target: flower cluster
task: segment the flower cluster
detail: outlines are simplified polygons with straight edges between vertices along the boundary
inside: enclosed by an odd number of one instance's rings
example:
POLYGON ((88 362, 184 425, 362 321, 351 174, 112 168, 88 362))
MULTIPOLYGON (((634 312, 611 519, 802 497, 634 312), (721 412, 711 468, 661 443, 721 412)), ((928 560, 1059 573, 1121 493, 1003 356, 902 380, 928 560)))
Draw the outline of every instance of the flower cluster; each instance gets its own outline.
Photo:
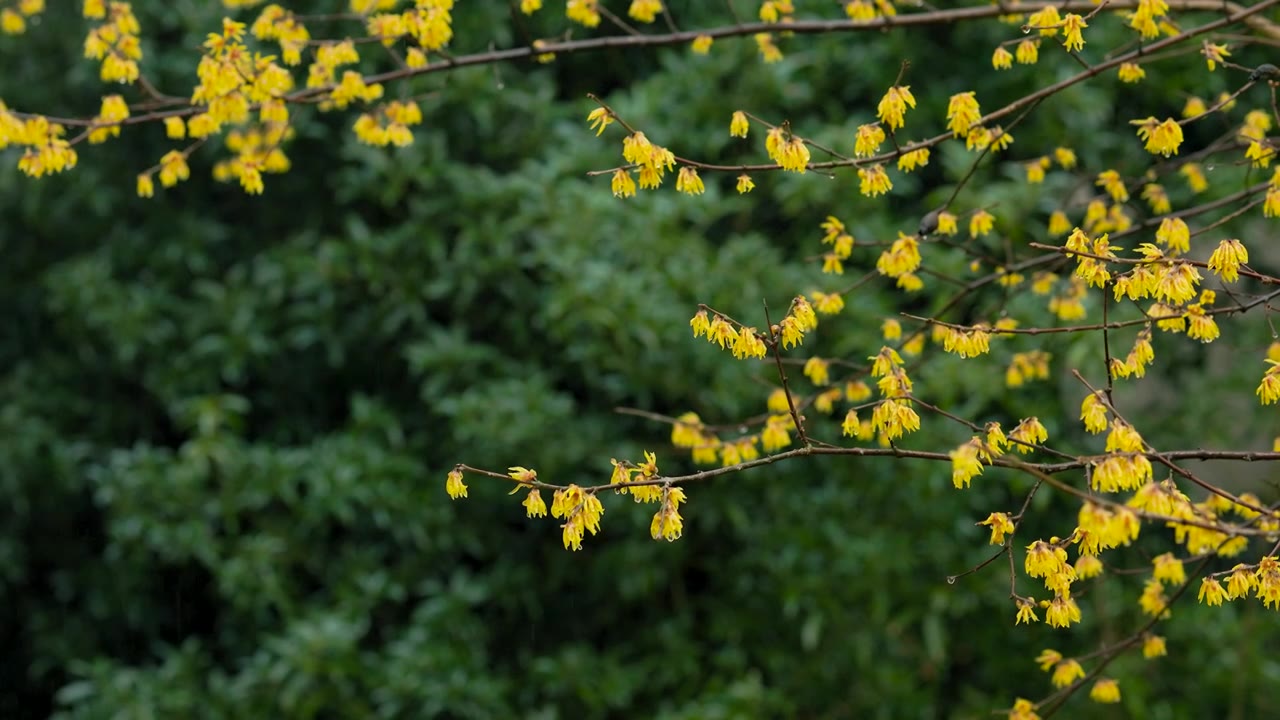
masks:
POLYGON ((872 415, 871 428, 889 442, 920 429, 920 420, 908 396, 911 391, 911 381, 903 367, 903 360, 897 351, 885 345, 877 355, 868 358, 872 363, 871 376, 880 379, 878 384, 883 400, 876 405, 872 415))
POLYGON ((20 120, 8 111, 4 103, 0 101, 0 150, 12 145, 24 147, 24 151, 18 162, 18 169, 30 177, 38 178, 49 174, 58 173, 75 167, 79 156, 65 137, 66 129, 61 124, 51 123, 43 115, 20 120))
MULTIPOLYGON (((280 49, 282 59, 286 65, 293 66, 300 64, 302 51, 312 37, 304 24, 300 22, 292 12, 274 4, 266 7, 251 26, 249 31, 260 41, 275 41, 280 49)), ((376 37, 379 33, 373 33, 376 37)))
POLYGON ((762 358, 767 355, 767 346, 754 327, 736 327, 717 312, 713 317, 709 317, 705 310, 699 310, 691 320, 690 324, 696 337, 705 337, 710 342, 717 344, 723 349, 729 349, 737 359, 762 358))
POLYGON ((785 127, 775 127, 770 130, 766 137, 766 149, 768 156, 784 170, 803 174, 806 170, 811 156, 807 146, 803 140, 789 132, 785 127))
POLYGON ((364 113, 359 116, 353 127, 357 137, 361 142, 375 146, 393 145, 403 147, 412 144, 413 136, 410 127, 422 123, 422 113, 417 103, 412 101, 390 101, 374 113, 364 113))
POLYGON ((1047 589, 1054 593, 1054 600, 1042 600, 1039 604, 1045 611, 1045 622, 1053 627, 1065 627, 1081 621, 1081 612, 1070 591, 1071 585, 1077 578, 1076 570, 1067 560, 1067 552, 1063 546, 1065 542, 1053 537, 1050 541, 1038 540, 1027 547, 1024 568, 1027 575, 1032 578, 1042 578, 1047 589))
POLYGON ((941 336, 943 348, 946 352, 954 353, 962 358, 968 358, 986 354, 990 351, 989 343, 991 335, 989 326, 981 323, 968 329, 962 330, 940 325, 936 327, 941 336))
POLYGON ((84 45, 84 57, 100 61, 100 77, 105 82, 134 83, 139 77, 138 61, 143 58, 139 37, 140 27, 129 2, 106 2, 102 0, 85 0, 83 7, 83 16, 88 19, 102 21, 88 32, 84 45))
POLYGON ((45 0, 19 0, 15 7, 5 7, 0 10, 0 32, 9 35, 18 35, 26 32, 28 19, 35 17, 45 11, 45 0))
POLYGON ((1051 354, 1042 350, 1034 350, 1014 353, 1006 370, 1005 377, 1006 385, 1011 388, 1019 388, 1028 382, 1048 380, 1049 376, 1050 362, 1052 358, 1051 354))

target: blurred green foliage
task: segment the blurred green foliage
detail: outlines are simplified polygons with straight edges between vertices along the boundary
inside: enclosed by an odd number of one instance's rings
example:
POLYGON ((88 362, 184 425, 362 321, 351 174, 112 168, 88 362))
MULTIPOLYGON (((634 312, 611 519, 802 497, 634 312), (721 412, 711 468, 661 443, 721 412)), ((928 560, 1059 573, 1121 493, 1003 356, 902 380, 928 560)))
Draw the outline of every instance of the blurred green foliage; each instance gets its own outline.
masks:
MULTIPOLYGON (((975 718, 1050 688, 1031 660, 1045 646, 1080 654, 1135 627, 1137 583, 1118 576, 1081 597, 1089 619, 1075 632, 1015 628, 1002 568, 945 582, 989 555, 978 519, 1021 501, 1027 479, 994 469, 958 494, 945 466, 884 460, 804 460, 690 487, 685 538, 671 545, 647 539, 648 512, 609 497, 603 531, 576 554, 563 551, 553 522, 528 520, 502 484, 473 477, 468 501, 449 502, 442 485, 452 463, 531 466, 552 482, 603 482, 610 457, 633 458, 652 448, 665 472, 690 470, 659 426, 613 412, 620 404, 673 415, 694 408, 715 424, 761 412, 773 377, 768 367, 737 363, 690 337, 686 323, 699 301, 759 324, 797 292, 841 287, 810 264, 824 215, 845 217, 857 237, 892 237, 946 197, 971 157, 949 145, 884 201, 858 197, 854 177, 759 175, 756 193, 740 198, 717 176, 697 201, 665 189, 622 203, 584 172, 617 163, 620 135, 594 139, 583 124, 594 91, 656 141, 708 160, 743 157, 726 132, 731 110, 746 108, 827 144, 846 147, 904 61, 920 107, 908 116, 908 131, 938 132, 949 94, 975 88, 988 109, 1077 70, 1045 48, 1040 66, 994 75, 983 58, 1016 28, 989 24, 784 39, 785 62, 760 65, 750 40, 720 42, 706 59, 679 48, 563 57, 550 66, 485 66, 414 80, 411 93, 429 93, 415 146, 390 153, 356 144, 348 116, 301 111, 289 175, 270 177, 260 199, 207 178, 219 150, 209 145, 193 155, 193 179, 148 201, 133 197, 133 177, 171 147, 159 127, 133 127, 109 145, 83 149, 76 171, 38 181, 0 171, 0 296, 9 318, 0 329, 0 713, 5 718, 744 718, 975 718)), ((1117 709, 1071 706, 1091 717, 1256 717, 1280 673, 1275 616, 1252 604, 1213 610, 1180 606, 1168 628, 1170 658, 1117 662, 1125 702, 1117 709)), ((1013 340, 980 362, 935 356, 916 378, 920 394, 965 417, 1006 422, 1037 414, 1057 439, 1078 436, 1079 387, 1068 377, 1012 395, 1003 388, 1003 366, 1012 350, 1049 349, 1058 367, 1102 367, 1096 338, 1013 340)), ((25 37, 0 39, 0 96, 13 108, 89 116, 101 92, 92 62, 80 60, 81 23, 52 11, 25 37)), ((1070 144, 1086 166, 1146 163, 1116 102, 1117 80, 1105 77, 1052 98, 1015 131, 1014 159, 1070 144)), ((1185 388, 1249 389, 1249 373, 1168 342, 1167 390, 1180 402, 1133 398, 1152 413, 1139 426, 1159 448, 1264 438, 1205 424, 1213 402, 1185 388)), ((217 4, 139 2, 149 78, 178 95, 192 84, 195 48, 222 14, 217 4)), ((879 349, 878 322, 900 308, 896 291, 868 284, 803 349, 858 360, 879 349)), ((999 229, 1015 242, 1040 236, 1050 205, 998 165, 981 168, 957 205, 998 204, 999 229)), ((459 3, 456 50, 520 43, 563 27, 556 11, 514 22, 503 3, 459 3)), ((1047 535, 1071 532, 1073 503, 1040 492, 1027 530, 1047 535)), ((1182 103, 1155 72, 1131 102, 1168 115, 1182 103)), ((930 421, 910 446, 948 448, 965 437, 930 421)), ((718 5, 676 7, 686 27, 725 21, 718 5)), ((926 314, 946 297, 941 290, 910 302, 926 314)), ((1154 536, 1131 551, 1134 567, 1146 563, 1154 536)), ((1170 78, 1195 59, 1160 65, 1170 78)), ((959 254, 929 261, 962 269, 959 254)))

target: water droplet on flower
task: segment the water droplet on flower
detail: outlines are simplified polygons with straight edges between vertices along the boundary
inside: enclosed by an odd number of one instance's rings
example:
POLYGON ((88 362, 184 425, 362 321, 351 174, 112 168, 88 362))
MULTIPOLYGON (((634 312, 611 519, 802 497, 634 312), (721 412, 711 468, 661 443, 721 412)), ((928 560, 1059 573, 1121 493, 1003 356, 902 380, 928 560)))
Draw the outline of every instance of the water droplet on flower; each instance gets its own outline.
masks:
POLYGON ((1023 34, 1029 34, 1031 31, 1031 26, 1029 25, 1023 25, 1021 28, 1023 34))
POLYGON ((956 577, 954 576, 949 576, 946 578, 946 582, 950 585, 954 585, 956 581, 956 577))
POLYGON ((1212 164, 1209 164, 1205 166, 1206 171, 1210 172, 1214 171, 1216 165, 1212 164))

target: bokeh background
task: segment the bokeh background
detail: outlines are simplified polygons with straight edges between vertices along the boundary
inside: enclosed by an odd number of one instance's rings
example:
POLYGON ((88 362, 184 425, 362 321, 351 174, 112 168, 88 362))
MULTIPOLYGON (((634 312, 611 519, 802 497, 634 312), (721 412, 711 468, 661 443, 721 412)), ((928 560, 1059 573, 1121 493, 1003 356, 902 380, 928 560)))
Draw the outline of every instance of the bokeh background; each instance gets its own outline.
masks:
MULTIPOLYGON (((174 146, 159 126, 132 127, 106 146, 83 147, 75 171, 35 182, 17 173, 15 151, 0 152, 0 628, 0 718, 976 718, 1051 689, 1032 659, 1044 647, 1083 654, 1136 628, 1140 577, 1115 576, 1080 595, 1087 621, 1073 632, 1015 626, 1003 568, 945 582, 990 555, 979 520, 994 510, 1016 510, 1029 481, 994 469, 958 493, 942 464, 846 458, 791 462, 690 487, 684 538, 672 544, 648 539, 650 512, 609 496, 602 533, 567 553, 552 520, 528 520, 504 483, 472 477, 467 501, 449 501, 443 479, 454 463, 533 466, 548 481, 593 484, 609 478, 609 460, 655 451, 664 472, 693 470, 661 425, 614 412, 619 405, 724 424, 761 412, 774 379, 769 366, 737 362, 690 336, 687 321, 700 301, 762 325, 761 301, 778 310, 797 292, 838 289, 875 262, 866 250, 843 279, 818 273, 819 221, 838 214, 858 238, 890 239, 946 197, 973 157, 951 143, 876 202, 857 195, 854 175, 757 175, 758 190, 740 198, 728 177, 710 176, 700 199, 665 189, 620 202, 591 171, 621 162, 617 127, 597 140, 584 124, 590 91, 677 154, 729 162, 763 158, 762 135, 740 142, 727 136, 729 113, 744 108, 846 151, 904 61, 920 107, 907 116, 910 138, 939 133, 950 94, 975 88, 988 109, 1080 69, 1047 46, 1039 66, 993 74, 989 51, 1018 30, 991 20, 977 25, 781 39, 786 61, 762 65, 750 39, 718 42, 709 58, 678 48, 566 56, 549 65, 514 64, 435 74, 412 82, 426 115, 412 148, 391 151, 360 146, 349 129, 355 114, 299 111, 290 174, 270 177, 261 198, 211 180, 216 142, 192 155, 193 178, 146 201, 134 196, 134 177, 174 146)), ((1165 627, 1170 657, 1117 661, 1124 702, 1108 709, 1075 699, 1068 717, 1257 717, 1275 704, 1277 616, 1253 602, 1209 610, 1183 602, 1165 627)), ((1252 363, 1272 339, 1263 321, 1224 324, 1223 349, 1161 337, 1148 389, 1123 401, 1156 447, 1269 447, 1277 423, 1249 399, 1262 367, 1252 363)), ((921 396, 979 422, 1038 415, 1064 447, 1093 448, 1076 421, 1082 390, 1066 369, 1102 374, 1098 337, 1054 336, 1011 340, 980 361, 935 357, 914 376, 921 396), (1055 354, 1053 379, 1012 393, 1002 381, 1009 353, 1039 347, 1055 354)), ((1126 120, 1177 113, 1192 76, 1206 98, 1241 81, 1190 56, 1165 62, 1136 88, 1106 76, 1054 97, 1018 128, 1010 159, 1031 159, 1059 144, 1075 148, 1085 168, 1138 172, 1149 163, 1126 120)), ((87 25, 62 2, 23 37, 0 37, 0 97, 13 109, 91 116, 105 90, 80 50, 87 25)), ((216 3, 137 1, 147 75, 163 91, 183 95, 192 86, 199 45, 226 12, 216 3)), ((1047 212, 1090 186, 1054 172, 1044 187, 1027 186, 1017 165, 993 163, 964 188, 958 207, 992 206, 1003 243, 1043 239, 1047 212)), ((879 323, 900 309, 926 313, 946 296, 942 282, 907 302, 886 283, 868 283, 802 349, 857 361, 880 348, 879 323)), ((527 20, 503 3, 458 3, 455 53, 521 44, 565 29, 557 4, 527 20)), ((1027 539, 1072 531, 1075 505, 1042 491, 1026 527, 1027 539)), ((719 3, 671 3, 684 28, 726 22, 719 3)), ((929 418, 911 446, 945 450, 968 435, 929 418)), ((1215 475, 1275 501, 1270 470, 1215 475)), ((1137 568, 1168 547, 1155 528, 1123 557, 1137 568)), ((1091 25, 1089 42, 1112 48, 1128 37, 1115 19, 1091 25)), ((1031 323, 1054 323, 1038 301, 1014 297, 1008 307, 1031 323)), ((931 267, 963 276, 966 260, 938 249, 931 267)), ((361 35, 358 24, 312 24, 315 36, 361 35)), ((1214 169, 1222 194, 1238 189, 1244 169, 1214 169)), ((1189 145, 1223 132, 1227 119, 1189 129, 1189 145)), ((341 3, 302 3, 299 12, 333 12, 341 3)), ((839 435, 835 419, 817 425, 828 440, 839 435)), ((366 69, 388 65, 369 51, 366 69)), ((1241 238, 1270 232, 1247 224, 1241 238)))

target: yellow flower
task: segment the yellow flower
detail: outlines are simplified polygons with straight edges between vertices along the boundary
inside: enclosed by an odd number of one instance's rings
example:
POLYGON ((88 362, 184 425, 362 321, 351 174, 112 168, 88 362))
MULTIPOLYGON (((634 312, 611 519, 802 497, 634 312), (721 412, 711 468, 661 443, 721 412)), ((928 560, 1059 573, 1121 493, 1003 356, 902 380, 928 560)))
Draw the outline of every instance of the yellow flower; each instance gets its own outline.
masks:
POLYGON ((990 544, 995 545, 999 545, 1003 544, 1005 536, 1014 533, 1015 527, 1006 513, 993 512, 985 520, 976 524, 988 526, 991 530, 990 544))
POLYGON ((1156 231, 1156 241, 1173 251, 1182 252, 1188 252, 1190 248, 1190 231, 1185 221, 1177 217, 1165 217, 1156 231))
POLYGON ((880 163, 866 168, 859 168, 858 173, 860 180, 860 193, 871 198, 886 193, 894 186, 880 163))
POLYGON ((856 410, 849 409, 842 424, 842 435, 852 437, 857 436, 860 428, 860 422, 856 410))
POLYGON ((698 175, 696 169, 688 166, 684 166, 680 168, 677 180, 676 188, 678 192, 693 195, 699 195, 705 192, 704 184, 698 175))
POLYGON ((1225 58, 1231 56, 1226 44, 1214 44, 1204 41, 1200 52, 1206 59, 1208 69, 1211 73, 1215 70, 1218 63, 1226 63, 1225 58))
POLYGON ((731 137, 738 137, 743 138, 747 137, 749 126, 748 120, 745 114, 741 111, 735 111, 731 117, 730 130, 731 137))
POLYGON ((1078 661, 1074 659, 1066 659, 1054 665, 1051 681, 1054 687, 1061 688, 1069 686, 1077 679, 1085 677, 1085 671, 1078 661))
POLYGON ((1238 239, 1228 239, 1222 241, 1212 254, 1207 264, 1208 269, 1216 273, 1226 282, 1233 282, 1238 279, 1238 269, 1240 265, 1248 262, 1248 251, 1238 239))
POLYGON ((1035 29, 1039 29, 1039 36, 1053 36, 1057 35, 1061 20, 1057 8, 1051 5, 1038 12, 1031 14, 1028 21, 1028 27, 1035 29))
POLYGON ((875 6, 868 0, 852 0, 845 4, 846 15, 853 21, 863 22, 874 20, 877 16, 877 11, 875 6))
POLYGON ((859 380, 846 383, 845 390, 846 399, 851 402, 862 402, 870 398, 872 393, 869 387, 864 381, 859 380))
POLYGON ((803 367, 803 374, 812 381, 815 385, 822 386, 829 384, 829 362, 817 357, 812 357, 808 359, 803 367))
POLYGON ((938 326, 945 351, 958 354, 962 359, 988 353, 990 334, 985 326, 981 324, 968 331, 960 331, 942 326, 938 326))
POLYGON ((137 176, 136 192, 139 197, 146 198, 154 197, 154 185, 150 173, 144 173, 137 176))
POLYGON ((782 169, 803 174, 806 170, 810 157, 809 150, 802 139, 789 133, 781 127, 776 127, 770 130, 766 138, 766 149, 769 155, 782 169))
POLYGON ((1150 659, 1167 655, 1167 651, 1165 638, 1158 636, 1149 634, 1144 636, 1143 643, 1143 658, 1150 659))
POLYGON ((1275 151, 1268 147, 1264 147, 1259 141, 1253 139, 1250 143, 1245 153, 1245 158, 1251 161, 1252 168, 1264 168, 1268 167, 1275 151))
POLYGON ((526 508, 527 516, 531 518, 540 517, 545 517, 547 513, 547 506, 542 498, 538 489, 533 489, 528 494, 525 499, 521 504, 526 508))
POLYGON ((633 0, 628 11, 628 16, 642 23, 652 23, 655 19, 657 14, 662 11, 662 5, 660 0, 633 0))
POLYGON ((1144 39, 1150 40, 1158 36, 1163 23, 1156 23, 1160 19, 1167 15, 1168 7, 1164 0, 1139 0, 1138 7, 1130 19, 1130 27, 1139 31, 1144 39))
POLYGON ((969 231, 972 238, 984 236, 992 230, 995 221, 995 217, 984 209, 977 211, 972 217, 969 224, 969 231))
POLYGON ((679 505, 686 500, 685 492, 679 487, 665 487, 662 491, 660 508, 655 515, 651 523, 651 537, 656 540, 663 539, 671 542, 681 537, 683 528, 683 520, 679 513, 679 505))
POLYGON ((956 215, 947 211, 939 212, 938 219, 938 225, 936 231, 939 235, 954 236, 958 231, 958 219, 956 215))
POLYGON ((1052 601, 1042 601, 1041 605, 1046 608, 1045 622, 1052 627, 1066 628, 1072 623, 1079 623, 1082 618, 1078 605, 1073 598, 1059 596, 1052 601))
POLYGON ((878 271, 883 275, 896 278, 915 271, 919 267, 921 260, 918 242, 914 236, 910 236, 899 233, 899 237, 888 250, 884 251, 878 259, 876 266, 878 271))
POLYGON ((882 123, 887 124, 890 130, 896 130, 904 125, 904 115, 907 108, 912 108, 916 107, 916 101, 910 90, 910 86, 893 86, 878 103, 877 114, 882 123))
POLYGON ((1153 214, 1158 216, 1166 214, 1171 211, 1171 204, 1167 193, 1161 185, 1154 183, 1149 183, 1143 188, 1142 197, 1147 200, 1153 214))
POLYGON ((567 0, 566 7, 566 16, 572 21, 589 28, 597 27, 600 22, 600 15, 598 9, 598 0, 567 0))
POLYGON ((1203 192, 1207 189, 1208 183, 1201 167, 1198 163, 1187 163, 1180 168, 1179 172, 1186 177, 1190 188, 1195 193, 1199 193, 1203 192))
POLYGON ((1145 78, 1145 71, 1142 67, 1135 63, 1122 63, 1118 70, 1119 79, 1125 83, 1136 83, 1145 78))
POLYGON ((587 119, 591 125, 591 129, 596 130, 597 136, 601 135, 606 127, 614 121, 613 117, 605 107, 598 107, 590 112, 587 119))
POLYGON ((754 189, 755 185, 753 181, 749 175, 743 174, 738 176, 736 188, 739 194, 744 194, 749 192, 754 189))
POLYGON ((1013 55, 1003 46, 998 46, 993 54, 992 61, 993 68, 998 70, 1011 68, 1013 59, 1013 55))
POLYGON ((909 400, 897 399, 890 399, 880 403, 874 410, 871 423, 873 431, 882 433, 884 439, 890 442, 899 438, 906 434, 920 429, 920 420, 918 415, 911 406, 909 400))
POLYGON ((818 319, 813 307, 805 297, 801 295, 794 299, 788 316, 794 319, 801 332, 805 332, 814 329, 818 326, 818 319))
POLYGON ((526 15, 530 15, 538 10, 542 8, 542 0, 521 0, 521 4, 520 8, 522 13, 526 15))
POLYGON ((1087 579, 1101 575, 1104 569, 1100 560, 1095 555, 1084 555, 1078 559, 1074 567, 1078 578, 1082 580, 1087 579))
POLYGON ((691 49, 695 54, 704 55, 708 54, 713 43, 713 37, 704 34, 696 36, 691 43, 691 49))
POLYGON ((467 487, 463 482, 463 475, 460 470, 454 469, 448 473, 446 484, 446 490, 452 499, 456 499, 460 497, 467 497, 467 487))
POLYGON ((1085 43, 1082 35, 1082 29, 1089 27, 1082 17, 1073 13, 1068 13, 1063 21, 1063 27, 1065 31, 1065 36, 1064 45, 1068 51, 1081 51, 1085 43))
POLYGON ((823 244, 827 244, 831 243, 838 237, 846 231, 845 225, 837 217, 829 215, 823 223, 819 227, 824 231, 823 244))
POLYGON ((1062 548, 1048 543, 1042 540, 1038 540, 1027 547, 1027 552, 1024 563, 1024 567, 1028 576, 1034 578, 1040 578, 1058 575, 1066 571, 1066 551, 1062 548))
POLYGON ((612 191, 614 196, 624 198, 635 196, 636 188, 635 183, 629 171, 623 169, 615 170, 611 183, 612 191))
POLYGON ((734 357, 738 359, 757 358, 764 358, 767 353, 767 347, 757 334, 755 327, 746 327, 737 333, 731 348, 734 357))
POLYGON ((1157 617, 1165 615, 1167 608, 1167 599, 1163 592, 1163 586, 1158 580, 1150 579, 1144 584, 1143 592, 1139 599, 1139 605, 1145 614, 1157 617))
POLYGON ((1115 679, 1109 678, 1098 678, 1091 689, 1089 698, 1099 703, 1111 704, 1120 702, 1121 697, 1118 683, 1115 679))
POLYGON ((1039 159, 1028 162, 1024 164, 1028 184, 1038 184, 1043 183, 1045 176, 1045 169, 1048 162, 1048 158, 1044 157, 1039 159))
POLYGON ((257 167, 247 166, 243 166, 240 170, 239 179, 241 187, 249 194, 261 194, 264 190, 264 185, 260 171, 257 167))
POLYGON ((763 60, 766 64, 770 64, 780 62, 783 58, 783 54, 774 42, 771 34, 767 33, 757 33, 754 37, 759 51, 763 60))
POLYGON ((1100 433, 1108 427, 1107 415, 1107 408, 1097 393, 1091 393, 1084 398, 1082 403, 1081 416, 1087 431, 1093 434, 1100 433))
POLYGON ((1267 361, 1273 364, 1272 368, 1268 370, 1255 392, 1259 397, 1262 404, 1267 405, 1275 403, 1280 400, 1280 375, 1277 371, 1280 366, 1274 363, 1274 361, 1267 361))
POLYGON ((1023 698, 1017 698, 1012 709, 1008 713, 1009 720, 1040 720, 1040 716, 1035 711, 1035 704, 1028 700, 1023 698))
POLYGON ((1183 141, 1183 133, 1180 125, 1170 117, 1162 122, 1151 116, 1145 119, 1130 121, 1130 124, 1138 126, 1137 135, 1146 142, 1145 149, 1153 154, 1160 154, 1166 157, 1177 153, 1179 147, 1183 141))
POLYGON ((1129 194, 1126 186, 1123 180, 1117 171, 1109 169, 1098 174, 1095 185, 1104 189, 1118 203, 1125 203, 1129 198, 1129 194))
MULTIPOLYGON (((761 433, 761 444, 764 452, 771 453, 782 449, 792 444, 788 429, 794 425, 789 415, 782 414, 771 416, 764 429, 761 433)), ((815 409, 818 403, 815 402, 815 409)))
POLYGON ((1035 64, 1038 60, 1038 50, 1040 42, 1037 38, 1037 40, 1022 40, 1018 45, 1016 49, 1016 59, 1019 64, 1035 64))
POLYGON ((1263 213, 1264 217, 1275 217, 1280 216, 1280 189, 1274 188, 1269 188, 1264 201, 1263 213))
POLYGON ((1035 416, 1022 420, 1008 435, 1012 445, 1022 454, 1030 453, 1033 449, 1032 445, 1045 442, 1048 438, 1047 430, 1035 416))
POLYGON ((983 469, 979 457, 979 448, 980 440, 974 439, 949 452, 952 463, 952 480, 956 490, 968 487, 972 478, 983 473, 983 469))
POLYGON ((1052 236, 1060 236, 1071 230, 1071 224, 1069 219, 1063 211, 1059 210, 1055 210, 1051 214, 1048 226, 1048 233, 1052 236))
POLYGON ((169 151, 161 160, 160 176, 161 184, 165 187, 171 187, 184 180, 189 179, 190 171, 185 156, 177 151, 169 151))
POLYGON ((1033 600, 1028 600, 1018 599, 1016 603, 1018 607, 1015 624, 1028 623, 1038 621, 1038 617, 1035 613, 1035 604, 1033 600))
POLYGON ((1227 599, 1235 599, 1246 596, 1257 587, 1257 579, 1255 574, 1249 567, 1238 563, 1233 569, 1227 580, 1227 599))
POLYGON ((1185 103, 1181 113, 1184 118, 1193 118, 1207 113, 1207 106, 1204 100, 1198 97, 1192 96, 1185 103))
POLYGON ((1240 134, 1252 140, 1261 140, 1265 138, 1266 134, 1272 127, 1272 122, 1270 116, 1265 112, 1258 110, 1252 110, 1247 114, 1240 134))
POLYGON ((705 335, 710 339, 711 323, 705 310, 699 310, 693 317, 690 322, 695 338, 705 335))
POLYGON ((897 166, 900 171, 907 172, 911 172, 918 168, 928 164, 930 156, 930 148, 918 148, 918 149, 907 152, 900 156, 897 162, 897 166))
POLYGON ((948 126, 955 138, 963 135, 967 135, 969 131, 981 118, 981 113, 979 105, 976 100, 976 93, 972 91, 954 94, 950 97, 947 115, 948 126))
POLYGON ((535 470, 530 469, 520 466, 508 467, 509 472, 508 475, 519 483, 524 484, 529 484, 537 481, 537 474, 535 470))
POLYGON ((11 35, 16 35, 24 33, 26 29, 26 21, 19 13, 10 8, 5 8, 0 13, 0 32, 11 35))
POLYGON ((1063 655, 1058 651, 1051 649, 1044 649, 1037 657, 1035 661, 1043 672, 1047 672, 1059 664, 1063 659, 1063 655))
POLYGON ((1156 557, 1153 561, 1154 567, 1153 578, 1172 585, 1179 585, 1187 581, 1182 562, 1171 553, 1166 552, 1156 557))
POLYGON ((884 132, 878 123, 870 123, 859 126, 855 142, 855 157, 867 157, 876 154, 886 137, 884 132))
POLYGON ((839 313, 844 307, 844 300, 840 293, 823 293, 814 291, 810 295, 814 306, 818 313, 825 315, 831 315, 839 313))
POLYGON ((1218 580, 1210 577, 1204 577, 1198 595, 1198 601, 1210 606, 1214 606, 1221 605, 1227 598, 1227 593, 1218 580))

